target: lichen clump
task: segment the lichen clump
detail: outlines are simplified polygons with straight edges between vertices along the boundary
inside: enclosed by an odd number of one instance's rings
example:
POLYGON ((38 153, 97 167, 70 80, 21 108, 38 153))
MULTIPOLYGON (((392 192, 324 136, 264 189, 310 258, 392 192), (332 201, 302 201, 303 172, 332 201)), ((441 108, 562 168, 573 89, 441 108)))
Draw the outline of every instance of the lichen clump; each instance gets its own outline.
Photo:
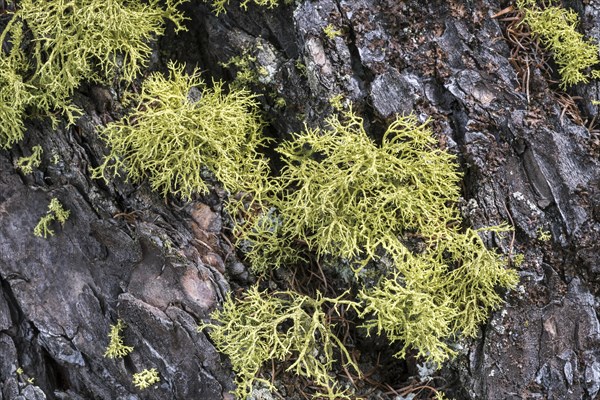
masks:
MULTIPOLYGON (((439 365, 455 354, 450 343, 461 337, 474 336, 491 311, 503 303, 497 289, 514 287, 518 280, 516 273, 505 269, 506 261, 498 254, 487 249, 481 235, 501 235, 509 229, 504 225, 478 230, 461 228, 462 222, 456 206, 459 196, 460 177, 454 157, 439 148, 426 123, 419 123, 415 116, 398 117, 391 123, 378 145, 368 136, 363 121, 351 109, 338 116, 329 117, 326 129, 307 129, 278 147, 284 166, 274 195, 269 198, 271 210, 259 215, 268 222, 265 229, 254 229, 254 241, 262 244, 263 261, 296 242, 305 244, 310 251, 322 256, 336 257, 355 266, 355 282, 360 289, 356 301, 346 304, 356 311, 368 333, 386 334, 387 338, 402 345, 396 356, 404 359, 409 349, 415 349, 419 357, 439 365), (365 267, 374 262, 387 267, 387 273, 374 280, 365 267)), ((282 359, 297 353, 278 336, 290 334, 279 323, 292 320, 289 309, 293 304, 313 301, 299 294, 286 293, 284 302, 275 294, 260 293, 254 286, 246 297, 239 300, 227 299, 222 309, 213 313, 210 335, 220 351, 228 354, 238 375, 238 397, 243 398, 248 394, 260 366, 269 359, 282 359)), ((311 342, 310 351, 300 351, 300 355, 318 353, 327 365, 335 361, 316 343, 311 342)), ((292 327, 306 327, 308 323, 294 320, 292 327)), ((341 304, 340 298, 328 300, 333 307, 341 304)), ((297 340, 304 340, 304 332, 294 332, 297 340)), ((280 258, 273 256, 271 266, 276 267, 280 258)))
MULTIPOLYGON (((32 103, 34 97, 32 93, 34 87, 26 82, 23 76, 27 70, 28 63, 25 55, 21 47, 23 34, 22 27, 22 23, 13 23, 10 41, 10 51, 6 54, 0 50, 0 119, 2 122, 0 125, 0 148, 8 148, 23 139, 24 129, 23 117, 26 108, 32 103)), ((5 33, 0 39, 0 45, 4 43, 5 33)))
POLYGON ((278 206, 288 234, 301 239, 319 254, 332 254, 348 259, 371 260, 380 247, 399 256, 407 251, 398 237, 410 231, 417 232, 424 238, 436 240, 449 224, 457 223, 459 219, 456 209, 446 205, 457 201, 459 194, 459 178, 453 156, 436 148, 436 142, 425 124, 419 124, 414 116, 398 117, 388 128, 379 147, 368 136, 361 118, 349 111, 342 117, 334 116, 327 119, 328 129, 309 129, 277 148, 285 164, 281 179, 285 192, 278 206))
POLYGON ((64 114, 72 124, 80 112, 71 102, 71 97, 78 86, 84 81, 112 83, 115 78, 129 82, 145 67, 152 51, 148 43, 164 31, 164 21, 171 20, 177 29, 183 29, 184 16, 176 7, 187 0, 148 1, 132 0, 67 0, 61 1, 21 0, 19 6, 0 37, 1 45, 9 39, 11 47, 9 52, 0 51, 0 117, 3 122, 0 132, 0 147, 8 147, 22 139, 25 108, 30 107, 41 115, 51 117, 55 123, 57 114, 64 114), (26 42, 23 38, 31 38, 31 42, 26 42), (27 29, 25 36, 24 25, 27 29))
POLYGON ((357 303, 340 298, 330 299, 319 295, 314 299, 291 291, 270 293, 261 292, 255 285, 246 292, 242 300, 234 301, 230 296, 223 305, 223 309, 214 312, 212 316, 218 323, 201 325, 200 329, 210 328, 210 337, 216 344, 218 350, 228 355, 237 376, 237 389, 235 393, 237 398, 244 399, 251 393, 253 385, 259 381, 273 389, 271 382, 257 377, 259 369, 269 360, 276 360, 282 362, 296 357, 287 370, 309 378, 326 391, 315 394, 315 398, 332 400, 349 398, 330 374, 333 365, 335 361, 334 350, 342 354, 344 361, 358 371, 343 343, 332 332, 323 308, 325 303, 340 306, 356 307, 357 303))
POLYGON ((517 8, 524 14, 523 23, 527 24, 533 33, 538 36, 541 42, 553 55, 555 61, 559 68, 559 73, 561 77, 561 86, 564 90, 569 86, 579 83, 587 83, 590 77, 595 79, 600 78, 600 71, 593 69, 590 73, 590 68, 600 63, 598 46, 594 43, 584 39, 583 35, 576 30, 580 19, 575 11, 556 6, 552 0, 544 7, 539 6, 537 0, 517 0, 517 8))
MULTIPOLYGON (((234 209, 238 216, 234 225, 235 245, 244 255, 244 257, 253 273, 258 276, 263 276, 279 266, 291 266, 296 265, 306 259, 294 245, 294 239, 285 233, 282 219, 276 208, 266 203, 253 202, 251 207, 246 207, 242 201, 238 203, 230 203, 228 209, 234 209)), ((267 194, 263 199, 269 199, 267 194)))
POLYGON ((215 82, 211 89, 204 85, 196 69, 190 76, 184 73, 184 66, 170 63, 168 79, 159 73, 153 74, 145 80, 137 100, 137 108, 125 119, 110 124, 99 133, 112 149, 101 166, 94 170, 94 177, 108 178, 110 172, 118 175, 121 170, 126 171, 128 178, 136 182, 148 179, 151 188, 165 195, 170 193, 191 200, 193 193, 207 193, 209 188, 206 182, 207 174, 213 174, 229 192, 235 193, 246 188, 260 186, 268 164, 256 151, 263 141, 260 135, 262 125, 254 95, 245 90, 237 90, 226 93, 222 82, 215 82), (201 90, 199 99, 193 99, 190 95, 193 88, 201 90))
MULTIPOLYGON (((377 145, 367 136, 362 119, 349 110, 342 117, 334 116, 328 119, 328 129, 307 130, 278 148, 285 164, 281 179, 286 184, 282 200, 277 204, 283 220, 283 231, 305 243, 318 254, 329 254, 355 262, 358 272, 367 262, 380 260, 382 254, 394 261, 394 269, 373 288, 362 288, 359 297, 365 305, 361 315, 368 320, 364 326, 405 344, 397 356, 404 357, 406 348, 415 348, 423 358, 440 363, 453 354, 445 341, 449 338, 475 335, 478 327, 502 301, 495 289, 512 287, 517 281, 516 273, 505 269, 505 262, 497 253, 487 250, 477 230, 460 231, 462 221, 455 205, 458 200, 460 176, 453 156, 438 148, 428 125, 419 123, 414 116, 397 117, 384 133, 381 145, 377 145)), ((500 226, 487 229, 498 234, 507 228, 500 226)))
MULTIPOLYGON (((445 241, 429 244, 427 249, 421 253, 407 254, 395 260, 395 269, 372 288, 363 288, 358 295, 365 305, 360 316, 367 319, 363 325, 371 332, 385 333, 389 340, 401 342, 403 346, 395 357, 404 358, 409 348, 417 351, 419 357, 440 364, 455 354, 447 343, 462 337, 476 337, 480 324, 486 321, 491 311, 500 307, 504 301, 497 291, 501 288, 511 289, 518 283, 518 275, 512 270, 505 269, 506 262, 496 253, 487 249, 477 231, 469 229, 464 233, 451 229, 439 234, 445 241)), ((497 232, 507 231, 506 227, 500 226, 486 229, 497 232)))

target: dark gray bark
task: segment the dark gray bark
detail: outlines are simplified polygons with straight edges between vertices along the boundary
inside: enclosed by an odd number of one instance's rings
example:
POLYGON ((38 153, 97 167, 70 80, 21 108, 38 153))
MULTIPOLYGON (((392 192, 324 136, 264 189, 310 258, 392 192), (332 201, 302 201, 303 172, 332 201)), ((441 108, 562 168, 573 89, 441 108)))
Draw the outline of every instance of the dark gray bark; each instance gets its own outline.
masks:
MULTIPOLYGON (((190 32, 160 39, 155 68, 170 58, 201 66, 218 78, 230 75, 218 64, 248 48, 257 53, 260 64, 270 67, 270 74, 261 87, 267 94, 274 91, 286 100, 286 108, 276 110, 269 96, 262 103, 271 120, 270 131, 281 138, 301 129, 304 122, 317 125, 330 110, 328 99, 342 93, 377 131, 392 114, 413 112, 430 118, 440 140, 459 156, 465 176, 463 214, 469 224, 478 227, 510 221, 515 225, 514 250, 525 255, 519 288, 508 294, 506 307, 496 312, 477 338, 440 373, 449 381, 447 392, 458 399, 594 399, 600 390, 600 324, 597 317, 600 262, 600 173, 594 133, 564 117, 554 91, 532 65, 529 100, 510 60, 510 48, 503 36, 504 24, 491 16, 508 4, 495 1, 310 0, 268 11, 251 6, 245 13, 232 6, 229 14, 216 18, 203 3, 193 2, 187 6, 190 32), (328 40, 322 29, 330 23, 344 35, 328 40), (539 228, 550 231, 553 239, 545 243, 537 239, 539 228), (297 57, 308 67, 306 77, 294 66, 297 57)), ((104 151, 94 127, 123 113, 109 89, 84 87, 75 99, 87 112, 75 127, 54 130, 45 122, 29 122, 26 140, 0 156, 0 399, 224 399, 233 387, 231 370, 196 326, 222 299, 231 282, 244 283, 248 275, 224 237, 226 221, 221 212, 222 194, 215 193, 185 205, 150 192, 146 185, 133 186, 118 178, 108 184, 90 178, 88 167, 97 165, 104 151), (46 241, 31 234, 51 198, 56 197, 73 213, 64 227, 46 241), (125 322, 124 340, 136 350, 125 359, 111 360, 103 357, 109 328, 119 317, 125 322), (27 177, 14 168, 14 161, 37 143, 45 149, 42 167, 27 177), (141 392, 132 387, 131 373, 155 367, 162 377, 157 389, 141 392), (59 163, 50 162, 53 154, 59 155, 59 163)), ((585 18, 584 29, 591 34, 600 33, 600 7, 572 2, 585 18)), ((588 101, 597 97, 597 83, 574 89, 583 97, 580 107, 590 119, 595 109, 588 101)), ((510 239, 491 244, 509 251, 510 239)))

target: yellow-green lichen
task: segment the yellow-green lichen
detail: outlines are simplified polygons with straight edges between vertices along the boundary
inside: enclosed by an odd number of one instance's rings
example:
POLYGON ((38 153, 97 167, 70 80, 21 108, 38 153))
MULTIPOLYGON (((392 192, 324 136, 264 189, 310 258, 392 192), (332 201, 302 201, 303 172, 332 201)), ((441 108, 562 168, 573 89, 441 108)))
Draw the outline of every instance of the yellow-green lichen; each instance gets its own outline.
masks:
POLYGON ((342 111, 345 107, 346 100, 343 94, 338 94, 329 98, 329 102, 332 108, 336 111, 342 111))
MULTIPOLYGON (((238 3, 240 8, 247 9, 249 2, 259 6, 263 6, 269 8, 273 8, 279 6, 279 0, 242 0, 238 3)), ((213 10, 216 15, 227 12, 226 7, 230 2, 230 0, 205 0, 203 1, 211 3, 213 10)), ((291 2, 289 0, 285 0, 286 5, 291 2)))
POLYGON ((125 328, 124 327, 123 320, 119 319, 115 325, 111 325, 111 328, 108 336, 109 338, 109 343, 104 354, 104 357, 111 358, 120 358, 125 356, 132 352, 134 348, 133 347, 124 345, 121 331, 125 328))
POLYGON ((537 239, 543 242, 547 242, 551 240, 552 239, 552 235, 551 232, 545 230, 541 227, 539 227, 536 232, 537 236, 537 239))
MULTIPOLYGON (((420 357, 440 364, 454 354, 446 342, 462 336, 471 337, 476 336, 480 324, 486 321, 491 311, 501 306, 503 301, 497 290, 501 288, 513 288, 518 281, 518 276, 512 271, 505 269, 505 263, 498 254, 486 249, 477 231, 469 229, 464 233, 452 229, 442 233, 443 241, 421 253, 404 255, 395 259, 396 270, 380 281, 373 289, 362 289, 359 296, 365 306, 360 315, 368 319, 364 326, 379 333, 385 333, 389 340, 402 342, 403 346, 396 356, 403 359, 408 348, 415 349, 420 357)), ((487 230, 498 232, 508 229, 504 227, 494 227, 487 230)))
POLYGON ((308 129, 278 148, 285 165, 281 178, 285 191, 282 201, 277 205, 284 220, 285 228, 289 235, 300 238, 319 254, 327 253, 350 259, 372 259, 380 246, 390 251, 398 250, 399 236, 406 231, 419 231, 421 236, 435 240, 448 224, 456 223, 459 217, 455 208, 447 206, 458 200, 460 178, 453 156, 436 148, 436 142, 425 124, 419 124, 414 116, 398 117, 388 128, 379 147, 368 136, 361 119, 350 110, 340 117, 332 116, 327 121, 328 129, 308 129))
POLYGON ((0 38, 1 45, 9 38, 12 48, 8 54, 0 51, 0 116, 3 122, 0 132, 0 147, 8 147, 22 138, 25 107, 31 106, 35 111, 56 121, 56 113, 63 113, 72 124, 81 111, 71 103, 71 97, 77 87, 85 80, 92 81, 112 82, 115 77, 130 82, 146 64, 152 51, 148 43, 163 32, 165 19, 171 20, 178 29, 183 29, 183 16, 176 7, 187 0, 152 0, 145 2, 138 0, 69 0, 57 1, 35 0, 22 0, 0 38), (23 35, 23 26, 27 26, 27 35, 23 35), (30 42, 24 43, 24 37, 31 38, 30 42), (26 53, 21 50, 25 47, 29 48, 26 53))
POLYGON ((21 47, 23 34, 22 27, 22 23, 16 22, 12 24, 10 35, 7 28, 0 38, 0 46, 9 35, 10 39, 10 51, 6 53, 0 49, 0 119, 2 122, 0 125, 0 148, 8 148, 18 141, 22 140, 25 128, 23 120, 26 107, 32 104, 33 100, 32 92, 34 87, 24 81, 23 75, 28 68, 28 63, 24 53, 21 47))
MULTIPOLYGON (((279 148, 285 166, 281 176, 284 191, 277 205, 282 219, 284 234, 304 242, 317 254, 327 254, 355 261, 358 270, 370 260, 378 260, 383 253, 393 260, 394 269, 373 288, 361 290, 360 295, 364 308, 360 315, 367 319, 365 326, 405 345, 396 356, 404 357, 406 348, 415 348, 422 357, 440 363, 453 354, 445 341, 460 336, 473 336, 492 310, 503 304, 496 289, 513 287, 517 281, 516 273, 505 269, 506 263, 499 255, 486 249, 480 234, 486 233, 469 229, 460 231, 461 219, 455 206, 459 196, 459 175, 454 157, 437 148, 429 128, 412 116, 398 117, 388 128, 379 147, 367 136, 362 119, 349 112, 328 119, 328 130, 307 130, 279 148)), ((496 234, 506 231, 505 225, 486 229, 496 234)))
POLYGON ((38 168, 41 164, 41 157, 43 150, 41 146, 37 145, 32 147, 32 154, 27 157, 20 157, 17 161, 17 167, 25 174, 31 174, 34 168, 38 168))
POLYGON ((323 28, 323 32, 330 40, 334 40, 335 38, 343 35, 342 31, 335 29, 335 28, 332 24, 328 24, 327 26, 323 28))
POLYGON ((56 198, 52 198, 49 204, 47 213, 40 219, 38 223, 35 227, 33 232, 35 236, 47 238, 49 236, 54 236, 54 231, 50 227, 51 223, 56 220, 63 226, 70 215, 70 211, 64 209, 63 205, 56 198))
POLYGON ((206 180, 207 173, 214 175, 230 193, 235 193, 262 185, 268 170, 267 162, 258 154, 257 149, 264 140, 260 135, 262 127, 254 95, 243 89, 226 92, 222 82, 214 82, 212 88, 207 88, 201 80, 197 69, 190 76, 183 73, 185 66, 169 63, 169 78, 155 72, 144 81, 133 113, 123 120, 110 124, 99 133, 111 148, 110 154, 105 158, 104 163, 93 171, 95 178, 107 178, 109 173, 118 175, 121 170, 125 170, 129 179, 136 182, 148 179, 152 189, 166 195, 170 193, 189 200, 195 193, 206 193, 209 189, 206 180), (201 96, 197 101, 190 96, 193 88, 201 90, 201 96))
POLYGON ((142 371, 133 375, 133 383, 137 388, 142 390, 147 388, 159 382, 160 378, 156 369, 152 368, 153 369, 145 369, 142 371))
POLYGON ((341 298, 330 299, 319 295, 314 299, 291 291, 270 293, 261 292, 255 285, 247 291, 243 299, 235 300, 229 296, 223 305, 223 309, 215 311, 211 316, 216 322, 201 325, 200 329, 207 329, 210 336, 219 351, 228 355, 236 375, 237 389, 234 394, 240 399, 246 399, 251 392, 253 384, 259 381, 274 390, 270 381, 257 376, 260 369, 267 361, 272 360, 279 362, 295 359, 286 370, 311 379, 325 391, 315 394, 314 398, 331 400, 348 398, 347 394, 330 374, 335 361, 334 351, 340 352, 346 363, 358 371, 343 343, 331 331, 332 327, 322 307, 326 304, 334 307, 343 306, 355 309, 358 304, 341 298))
POLYGON ((254 203, 254 207, 239 209, 240 218, 234 226, 235 246, 242 251, 246 260, 250 265, 250 269, 257 275, 261 276, 281 266, 294 266, 304 259, 298 250, 294 246, 293 239, 285 235, 282 231, 283 223, 275 208, 267 205, 254 203))
POLYGON ((561 78, 561 86, 564 90, 569 86, 579 83, 587 83, 590 77, 595 79, 600 77, 600 70, 589 70, 595 66, 600 62, 598 45, 591 41, 585 40, 583 35, 576 30, 579 20, 577 12, 555 5, 555 1, 549 0, 546 6, 540 6, 536 0, 516 0, 517 7, 523 14, 523 23, 527 24, 532 32, 539 37, 541 43, 551 52, 558 67, 561 78))
POLYGON ((219 64, 225 68, 229 68, 233 67, 235 70, 235 76, 234 81, 230 84, 234 88, 243 88, 258 84, 260 77, 258 70, 260 68, 257 64, 257 58, 254 56, 247 53, 245 54, 231 57, 227 62, 219 64))

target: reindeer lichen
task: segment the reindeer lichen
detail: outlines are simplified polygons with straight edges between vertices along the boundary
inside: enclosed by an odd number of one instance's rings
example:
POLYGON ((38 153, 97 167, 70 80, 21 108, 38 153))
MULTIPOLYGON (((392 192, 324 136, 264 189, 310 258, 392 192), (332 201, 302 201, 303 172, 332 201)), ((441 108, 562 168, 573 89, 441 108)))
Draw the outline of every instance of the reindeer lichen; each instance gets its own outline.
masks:
POLYGON ((583 35, 576 30, 579 20, 577 12, 555 5, 554 1, 550 0, 545 7, 540 6, 536 0, 516 0, 517 8, 524 13, 523 22, 528 25, 532 33, 538 36, 542 44, 551 52, 558 67, 561 78, 561 86, 564 90, 569 86, 579 83, 587 83, 590 77, 595 79, 600 78, 600 71, 594 70, 590 72, 589 69, 600 62, 598 45, 585 39, 583 35))
POLYGON ((287 370, 311 379, 326 391, 314 395, 314 398, 335 400, 349 398, 330 373, 335 360, 334 353, 336 349, 343 357, 346 363, 358 371, 343 343, 333 334, 331 326, 323 309, 325 302, 335 307, 344 305, 356 309, 357 303, 339 298, 330 299, 319 295, 314 299, 291 291, 270 293, 261 292, 255 285, 247 291, 244 298, 236 301, 229 296, 223 305, 223 309, 215 311, 211 316, 216 322, 201 325, 200 329, 207 329, 210 336, 219 351, 228 355, 237 376, 237 389, 234 394, 240 399, 246 399, 251 392, 253 384, 259 381, 273 390, 271 382, 257 376, 261 367, 269 360, 279 361, 294 360, 287 370))
POLYGON ((184 66, 170 63, 168 79, 159 73, 154 73, 145 80, 137 100, 137 108, 125 119, 110 124, 99 134, 112 149, 101 166, 94 170, 94 177, 106 179, 109 173, 119 174, 120 169, 125 170, 129 179, 136 182, 148 179, 152 189, 166 195, 170 193, 189 200, 194 193, 206 193, 209 189, 205 181, 206 171, 212 173, 231 194, 259 187, 263 184, 268 168, 267 161, 257 153, 257 149, 264 140, 260 135, 262 126, 254 96, 246 90, 233 90, 227 93, 222 82, 215 82, 211 88, 204 86, 197 69, 190 75, 184 74, 184 66), (199 100, 192 99, 189 92, 194 88, 199 88, 202 92, 199 100))

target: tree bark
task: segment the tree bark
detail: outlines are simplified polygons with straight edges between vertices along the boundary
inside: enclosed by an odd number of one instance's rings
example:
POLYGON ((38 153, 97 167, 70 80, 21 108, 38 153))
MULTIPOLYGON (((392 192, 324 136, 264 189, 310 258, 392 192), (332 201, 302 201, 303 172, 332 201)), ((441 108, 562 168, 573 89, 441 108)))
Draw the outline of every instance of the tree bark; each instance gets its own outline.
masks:
MULTIPOLYGON (((565 100, 534 64, 529 65, 528 83, 518 74, 504 32, 507 23, 492 16, 510 4, 494 0, 421 1, 373 0, 308 0, 270 10, 250 5, 245 12, 233 4, 217 18, 202 1, 186 4, 189 32, 160 38, 151 68, 160 69, 170 58, 206 69, 206 78, 231 78, 231 71, 220 65, 231 57, 252 51, 269 73, 261 80, 260 89, 285 99, 285 107, 277 107, 272 95, 260 98, 270 123, 266 131, 281 140, 309 125, 317 126, 330 111, 329 98, 341 93, 368 122, 376 134, 393 115, 413 112, 430 120, 439 141, 459 157, 464 175, 464 201, 460 207, 467 224, 478 228, 509 221, 515 228, 515 236, 489 243, 504 252, 523 253, 525 262, 518 268, 521 279, 518 289, 506 294, 507 303, 438 375, 446 379, 445 392, 457 399, 595 399, 600 391, 600 323, 597 316, 600 263, 600 175, 596 132, 573 122, 564 109, 565 100), (330 24, 342 34, 329 39, 322 30, 330 24), (540 241, 540 230, 551 232, 550 241, 540 241)), ((54 129, 44 120, 29 121, 25 140, 0 155, 0 399, 230 399, 234 374, 204 334, 197 331, 197 324, 223 301, 226 291, 252 280, 226 239, 229 224, 222 210, 223 193, 215 192, 188 203, 162 198, 144 185, 131 185, 121 176, 108 183, 91 179, 89 168, 98 165, 105 151, 95 128, 124 114, 115 93, 121 89, 90 86, 82 87, 73 100, 86 111, 76 126, 54 129), (47 240, 33 236, 33 229, 54 196, 72 213, 64 227, 47 240), (125 322, 124 341, 136 349, 122 360, 103 357, 110 328, 119 318, 125 322), (24 175, 14 167, 17 158, 29 152, 34 144, 44 148, 43 165, 31 175, 24 175), (131 374, 146 368, 157 368, 161 378, 155 389, 140 392, 131 382, 131 374)), ((598 96, 597 82, 571 89, 569 94, 581 96, 574 110, 590 121, 597 111, 590 101, 598 96)), ((581 13, 585 31, 600 38, 600 6, 572 0, 569 4, 581 13)), ((411 374, 400 363, 397 375, 411 374)))

